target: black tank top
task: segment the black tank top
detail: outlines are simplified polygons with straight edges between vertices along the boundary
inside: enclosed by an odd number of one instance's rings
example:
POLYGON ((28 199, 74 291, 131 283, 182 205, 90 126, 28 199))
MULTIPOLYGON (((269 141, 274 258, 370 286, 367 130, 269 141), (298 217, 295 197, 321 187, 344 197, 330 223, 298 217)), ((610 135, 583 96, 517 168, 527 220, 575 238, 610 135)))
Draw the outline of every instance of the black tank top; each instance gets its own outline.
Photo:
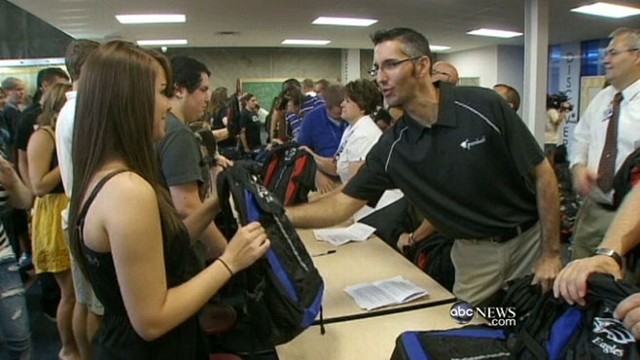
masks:
MULTIPOLYGON (((112 254, 93 251, 86 246, 82 237, 85 216, 95 197, 106 182, 114 176, 129 170, 119 170, 108 174, 98 182, 83 206, 78 218, 77 227, 80 237, 82 251, 87 263, 89 279, 97 297, 103 303, 105 310, 103 321, 94 340, 94 359, 207 359, 206 345, 195 315, 156 340, 148 342, 140 337, 133 328, 126 311, 118 283, 112 254)), ((165 273, 168 287, 176 287, 194 276, 196 271, 195 256, 191 248, 189 234, 183 225, 179 234, 172 239, 168 239, 165 232, 166 227, 163 222, 162 226, 165 263, 165 273)), ((140 261, 146 261, 143 257, 140 261)))

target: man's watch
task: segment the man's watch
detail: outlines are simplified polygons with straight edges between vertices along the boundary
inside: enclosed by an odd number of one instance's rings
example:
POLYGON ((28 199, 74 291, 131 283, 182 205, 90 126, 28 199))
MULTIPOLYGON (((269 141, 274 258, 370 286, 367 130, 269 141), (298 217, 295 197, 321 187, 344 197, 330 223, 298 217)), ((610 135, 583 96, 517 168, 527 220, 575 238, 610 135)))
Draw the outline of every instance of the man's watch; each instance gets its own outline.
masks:
POLYGON ((621 269, 623 268, 623 260, 620 254, 619 254, 615 251, 613 249, 605 248, 597 248, 594 253, 594 255, 601 255, 610 257, 614 259, 621 269))

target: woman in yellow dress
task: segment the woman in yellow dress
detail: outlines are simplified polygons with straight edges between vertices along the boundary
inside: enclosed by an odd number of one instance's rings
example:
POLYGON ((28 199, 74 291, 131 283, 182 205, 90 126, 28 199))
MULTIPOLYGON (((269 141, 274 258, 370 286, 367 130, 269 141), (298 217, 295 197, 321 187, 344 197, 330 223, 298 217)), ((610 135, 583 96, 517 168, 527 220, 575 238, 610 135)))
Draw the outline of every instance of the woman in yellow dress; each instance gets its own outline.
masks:
POLYGON ((72 326, 72 316, 75 298, 70 268, 70 251, 64 238, 61 222, 61 211, 66 208, 68 201, 62 186, 55 145, 55 126, 57 115, 66 101, 66 93, 71 90, 71 85, 59 83, 53 86, 45 95, 42 113, 38 119, 39 127, 30 138, 27 149, 28 166, 32 189, 37 198, 35 203, 32 223, 33 261, 37 273, 49 272, 53 274, 61 291, 61 298, 57 311, 57 326, 62 345, 59 355, 59 359, 74 359, 79 358, 79 353, 73 337, 72 326))

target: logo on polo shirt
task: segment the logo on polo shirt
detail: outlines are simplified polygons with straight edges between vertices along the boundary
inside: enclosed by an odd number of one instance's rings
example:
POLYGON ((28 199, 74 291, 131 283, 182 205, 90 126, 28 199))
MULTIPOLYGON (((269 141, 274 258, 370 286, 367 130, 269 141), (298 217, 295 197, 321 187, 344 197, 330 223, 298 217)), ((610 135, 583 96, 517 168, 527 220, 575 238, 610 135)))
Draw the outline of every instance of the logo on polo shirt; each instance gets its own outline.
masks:
POLYGON ((467 150, 471 150, 471 148, 477 145, 479 145, 486 142, 486 139, 483 135, 481 138, 471 139, 466 139, 460 143, 460 147, 467 150))

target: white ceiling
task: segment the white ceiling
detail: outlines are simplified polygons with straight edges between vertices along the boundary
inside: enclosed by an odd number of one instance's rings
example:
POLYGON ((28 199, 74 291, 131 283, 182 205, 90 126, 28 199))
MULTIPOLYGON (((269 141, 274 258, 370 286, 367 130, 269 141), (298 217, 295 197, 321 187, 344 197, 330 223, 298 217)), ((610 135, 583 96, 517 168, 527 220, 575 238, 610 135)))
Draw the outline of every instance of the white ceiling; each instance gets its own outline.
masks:
MULTIPOLYGON (((523 37, 511 39, 495 39, 466 35, 467 31, 482 27, 490 27, 524 32, 524 6, 525 0, 234 0, 8 0, 75 38, 88 38, 102 41, 112 39, 126 40, 187 38, 190 47, 280 47, 284 38, 331 39, 330 48, 372 48, 368 36, 375 30, 400 26, 411 27, 423 32, 433 45, 448 45, 453 52, 497 44, 523 44, 523 37), (122 25, 115 20, 115 15, 132 13, 185 13, 187 18, 186 24, 151 25, 122 25), (376 18, 379 22, 367 28, 312 25, 312 21, 319 16, 334 16, 376 18), (224 31, 238 31, 237 35, 218 35, 224 31)), ((620 26, 640 27, 640 16, 624 19, 607 19, 570 12, 573 7, 596 2, 580 0, 548 0, 550 8, 550 44, 555 44, 608 37, 609 32, 620 26)), ((620 4, 640 6, 639 0, 613 0, 620 4)))

